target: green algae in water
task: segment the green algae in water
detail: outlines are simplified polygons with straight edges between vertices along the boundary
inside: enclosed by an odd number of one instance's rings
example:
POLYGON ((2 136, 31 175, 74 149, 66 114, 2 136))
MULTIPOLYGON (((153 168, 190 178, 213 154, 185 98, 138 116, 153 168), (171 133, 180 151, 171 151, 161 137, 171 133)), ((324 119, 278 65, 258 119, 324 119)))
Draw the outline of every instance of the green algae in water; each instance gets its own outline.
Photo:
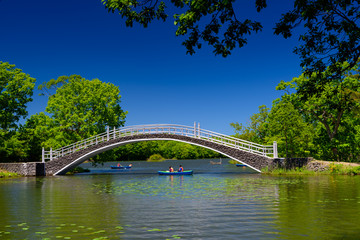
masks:
POLYGON ((165 230, 155 228, 154 229, 146 230, 149 231, 156 231, 160 232, 161 231, 165 231, 163 232, 170 230, 169 228, 168 230, 164 229, 165 230))
POLYGON ((168 240, 176 239, 180 239, 182 238, 178 235, 174 235, 170 237, 173 237, 171 239, 169 238, 165 239, 168 240))
POLYGON ((171 183, 161 181, 159 182, 157 178, 148 179, 147 181, 137 182, 130 180, 116 182, 108 183, 103 185, 99 184, 93 184, 94 192, 102 194, 118 195, 130 194, 134 194, 142 196, 152 196, 169 198, 174 199, 182 198, 183 199, 191 199, 202 198, 217 199, 225 197, 223 196, 241 199, 250 197, 253 199, 260 199, 266 201, 273 201, 273 191, 272 186, 276 187, 283 184, 288 185, 302 183, 301 179, 292 178, 288 179, 268 177, 269 178, 243 178, 229 179, 220 177, 211 179, 201 176, 196 176, 196 182, 192 181, 180 181, 180 178, 174 178, 171 183), (173 187, 178 185, 181 184, 181 187, 173 187))
POLYGON ((88 234, 94 234, 105 233, 107 231, 103 230, 101 230, 94 232, 88 234))

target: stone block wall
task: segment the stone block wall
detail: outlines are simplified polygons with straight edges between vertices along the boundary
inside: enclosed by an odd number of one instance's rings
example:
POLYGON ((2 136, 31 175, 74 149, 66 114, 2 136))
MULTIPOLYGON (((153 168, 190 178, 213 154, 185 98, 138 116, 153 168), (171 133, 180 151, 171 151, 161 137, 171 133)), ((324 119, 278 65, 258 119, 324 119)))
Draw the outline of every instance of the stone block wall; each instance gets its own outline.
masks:
POLYGON ((274 158, 272 164, 269 165, 270 168, 279 168, 290 169, 294 169, 298 167, 300 168, 308 165, 313 159, 311 158, 274 158))
POLYGON ((44 176, 45 174, 45 164, 41 162, 29 162, 27 163, 0 163, 0 169, 5 170, 9 172, 13 172, 24 176, 44 176))

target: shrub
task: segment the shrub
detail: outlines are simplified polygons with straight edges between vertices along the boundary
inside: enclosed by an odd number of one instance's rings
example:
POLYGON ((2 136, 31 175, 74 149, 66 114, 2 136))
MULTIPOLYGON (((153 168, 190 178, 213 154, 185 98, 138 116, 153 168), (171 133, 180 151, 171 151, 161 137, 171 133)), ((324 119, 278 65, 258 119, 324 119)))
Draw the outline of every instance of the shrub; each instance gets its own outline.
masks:
POLYGON ((159 154, 154 154, 152 155, 146 160, 152 162, 160 161, 164 161, 166 159, 159 154))

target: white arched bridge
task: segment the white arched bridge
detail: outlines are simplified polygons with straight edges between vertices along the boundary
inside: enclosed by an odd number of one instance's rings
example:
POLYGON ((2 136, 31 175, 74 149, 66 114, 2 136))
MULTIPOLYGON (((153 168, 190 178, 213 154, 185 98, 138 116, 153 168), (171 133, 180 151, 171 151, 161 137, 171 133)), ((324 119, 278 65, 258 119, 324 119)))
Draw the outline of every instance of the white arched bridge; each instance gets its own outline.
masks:
POLYGON ((42 156, 42 160, 45 164, 45 169, 46 175, 56 175, 63 174, 90 158, 108 150, 127 144, 141 141, 168 140, 183 142, 207 148, 220 153, 228 157, 246 165, 259 172, 264 167, 271 165, 274 158, 278 158, 276 142, 268 146, 258 144, 200 128, 200 124, 194 123, 194 126, 189 126, 170 124, 160 124, 140 125, 109 129, 103 133, 55 150, 45 151, 43 148, 42 156))

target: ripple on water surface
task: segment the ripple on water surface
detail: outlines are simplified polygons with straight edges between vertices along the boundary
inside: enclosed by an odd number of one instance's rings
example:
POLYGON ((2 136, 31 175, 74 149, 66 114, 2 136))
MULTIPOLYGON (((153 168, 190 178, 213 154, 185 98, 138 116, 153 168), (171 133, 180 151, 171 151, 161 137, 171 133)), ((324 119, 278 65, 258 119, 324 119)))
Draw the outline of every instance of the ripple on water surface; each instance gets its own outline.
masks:
MULTIPOLYGON (((216 166, 216 173, 204 173, 191 176, 159 176, 155 174, 134 174, 84 175, 43 178, 27 178, 8 181, 0 181, 0 204, 2 210, 0 220, 0 239, 181 239, 272 239, 276 238, 287 239, 317 239, 359 236, 360 228, 355 220, 360 215, 360 178, 352 177, 318 176, 302 177, 274 177, 255 174, 218 173, 220 166, 216 166)), ((231 172, 227 165, 226 172, 231 172)))

